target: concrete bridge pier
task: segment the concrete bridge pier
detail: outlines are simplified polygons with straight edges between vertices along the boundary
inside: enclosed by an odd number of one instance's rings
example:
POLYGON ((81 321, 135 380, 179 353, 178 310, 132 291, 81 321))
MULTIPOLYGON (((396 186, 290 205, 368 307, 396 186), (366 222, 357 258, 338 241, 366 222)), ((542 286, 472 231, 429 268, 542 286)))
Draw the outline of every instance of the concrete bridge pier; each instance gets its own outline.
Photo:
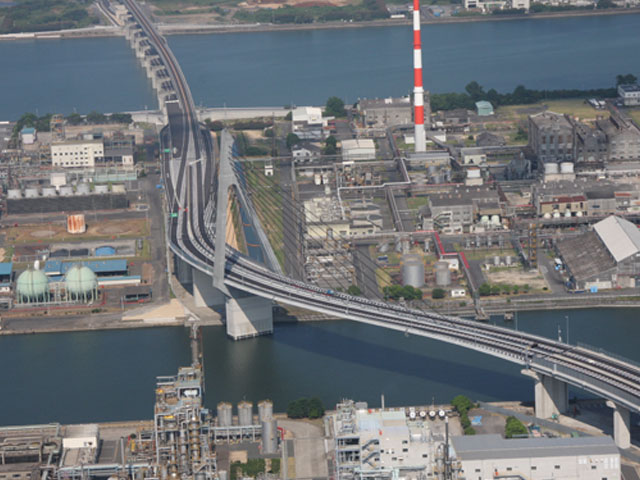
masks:
POLYGON ((627 449, 631 447, 630 418, 630 412, 628 409, 617 404, 609 400, 606 403, 608 407, 613 408, 613 434, 616 445, 622 449, 627 449))
POLYGON ((231 296, 226 299, 225 307, 226 331, 227 335, 234 340, 238 340, 273 333, 273 305, 271 300, 230 289, 231 296))
POLYGON ((568 384, 551 376, 538 373, 528 369, 524 369, 521 373, 534 379, 535 383, 535 417, 546 419, 551 417, 555 414, 565 413, 568 409, 568 384))
POLYGON ((180 258, 176 256, 174 258, 174 272, 178 281, 183 285, 192 284, 193 282, 193 270, 191 266, 180 258))
POLYGON ((193 271, 193 295, 195 303, 197 307, 220 307, 225 305, 226 299, 224 294, 219 290, 213 286, 211 276, 194 268, 193 271))

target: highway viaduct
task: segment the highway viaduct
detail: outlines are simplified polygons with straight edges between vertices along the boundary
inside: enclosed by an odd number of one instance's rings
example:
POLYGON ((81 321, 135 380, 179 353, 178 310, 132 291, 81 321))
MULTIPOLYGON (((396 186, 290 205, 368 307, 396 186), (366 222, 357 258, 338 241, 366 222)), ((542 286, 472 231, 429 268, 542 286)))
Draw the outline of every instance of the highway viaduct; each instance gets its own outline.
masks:
POLYGON ((163 175, 166 189, 167 239, 169 247, 177 259, 177 274, 180 279, 193 281, 195 301, 202 305, 225 305, 227 334, 236 339, 273 332, 272 303, 276 302, 338 317, 439 340, 491 355, 521 365, 523 374, 533 378, 535 385, 535 415, 543 419, 568 410, 568 385, 573 385, 606 399, 613 410, 615 441, 620 448, 630 448, 630 412, 640 412, 640 368, 634 364, 589 350, 534 335, 450 316, 441 315, 337 292, 330 293, 314 285, 288 278, 280 272, 268 245, 264 245, 266 266, 252 260, 225 244, 225 231, 229 189, 234 190, 244 208, 251 208, 238 185, 231 167, 235 157, 233 137, 227 132, 222 131, 219 149, 206 130, 199 124, 187 82, 170 48, 134 0, 122 0, 130 14, 124 19, 126 35, 152 80, 167 124, 161 132, 163 151, 163 175))

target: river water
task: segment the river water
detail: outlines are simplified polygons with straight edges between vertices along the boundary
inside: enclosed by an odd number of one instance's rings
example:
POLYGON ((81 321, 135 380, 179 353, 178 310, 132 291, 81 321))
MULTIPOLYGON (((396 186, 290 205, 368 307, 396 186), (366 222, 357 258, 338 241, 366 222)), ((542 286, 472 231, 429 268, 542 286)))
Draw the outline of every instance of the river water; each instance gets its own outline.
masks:
MULTIPOLYGON (((195 102, 206 106, 279 106, 287 104, 323 104, 330 95, 338 95, 351 104, 359 97, 397 96, 407 94, 412 86, 412 49, 411 31, 408 27, 393 27, 179 36, 168 38, 190 84, 195 102)), ((425 87, 434 92, 460 91, 472 80, 500 91, 510 91, 520 83, 532 88, 591 88, 612 86, 618 73, 640 73, 640 36, 636 34, 640 21, 640 15, 611 16, 430 25, 423 26, 423 52, 425 87)), ((0 96, 0 120, 16 118, 25 111, 83 113, 95 110, 107 112, 157 108, 150 85, 124 38, 93 38, 72 40, 29 40, 0 43, 0 96)))
MULTIPOLYGON (((207 404, 212 407, 219 401, 274 399, 277 410, 284 410, 288 402, 298 397, 317 395, 329 406, 344 396, 377 404, 383 392, 389 405, 446 401, 460 392, 483 400, 532 399, 532 383, 519 374, 519 368, 506 362, 434 341, 348 321, 277 325, 274 335, 235 343, 228 340, 222 328, 206 328, 204 334, 207 404)), ((172 37, 168 40, 183 68, 198 105, 223 106, 322 104, 329 95, 340 95, 350 103, 360 96, 376 97, 406 94, 411 86, 411 37, 409 28, 387 28, 328 30, 172 37)), ((188 336, 184 328, 153 329, 0 337, 0 363, 4 375, 0 395, 0 425, 57 421, 78 422, 151 418, 155 375, 174 374, 179 366, 189 363, 188 336)), ((511 90, 519 83, 536 88, 585 88, 611 85, 617 73, 640 72, 640 38, 637 34, 639 15, 426 26, 423 31, 426 87, 435 92, 461 90, 471 79, 499 90, 511 90)), ((154 92, 123 38, 0 42, 0 119, 14 119, 24 112, 106 112, 155 108, 154 92)), ((521 313, 518 327, 556 338, 558 325, 565 329, 565 315, 570 315, 570 342, 584 341, 640 361, 636 343, 640 330, 635 309, 521 313)))
MULTIPOLYGON (((273 399, 277 411, 285 410, 288 402, 302 396, 318 396, 329 406, 345 396, 379 405, 380 394, 384 392, 387 405, 420 404, 447 401, 461 392, 479 400, 533 400, 533 383, 519 373, 519 366, 499 359, 432 340, 347 321, 277 324, 274 335, 236 342, 228 340, 222 327, 206 327, 203 336, 206 383, 206 404, 213 409, 219 400, 231 401, 273 399)), ((3 370, 2 393, 0 397, 0 425, 46 422, 86 422, 151 418, 156 375, 173 375, 179 366, 190 363, 188 332, 182 328, 153 329, 88 332, 0 337, 0 364, 3 370)), ((517 320, 520 329, 555 338, 560 325, 565 340, 566 320, 569 316, 570 343, 585 342, 640 361, 637 343, 640 333, 637 310, 632 309, 586 310, 520 313, 517 320)))

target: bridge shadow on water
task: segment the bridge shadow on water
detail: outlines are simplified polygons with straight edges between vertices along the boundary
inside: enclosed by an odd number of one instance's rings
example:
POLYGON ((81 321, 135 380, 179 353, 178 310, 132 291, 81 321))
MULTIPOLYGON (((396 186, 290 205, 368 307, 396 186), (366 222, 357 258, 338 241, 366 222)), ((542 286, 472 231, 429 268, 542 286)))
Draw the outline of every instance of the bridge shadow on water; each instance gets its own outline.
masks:
MULTIPOLYGON (((376 327, 363 325, 340 325, 325 321, 321 325, 315 324, 277 325, 273 339, 275 343, 332 359, 327 361, 327 365, 335 365, 336 361, 365 367, 392 374, 412 377, 432 383, 438 383, 467 391, 476 392, 483 397, 514 400, 513 395, 527 398, 533 394, 533 384, 519 373, 519 367, 508 362, 460 347, 435 340, 376 327), (354 336, 362 334, 361 339, 354 336)), ((343 370, 335 372, 336 377, 352 375, 346 365, 343 370)), ((362 381, 354 378, 354 382, 362 381)))

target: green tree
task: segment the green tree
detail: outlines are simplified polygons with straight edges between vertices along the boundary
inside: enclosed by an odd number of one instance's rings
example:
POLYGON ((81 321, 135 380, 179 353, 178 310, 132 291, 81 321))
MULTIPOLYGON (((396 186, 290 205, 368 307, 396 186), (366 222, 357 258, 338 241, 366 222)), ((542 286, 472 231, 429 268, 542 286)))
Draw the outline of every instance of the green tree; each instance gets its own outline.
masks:
POLYGON ((498 285, 492 285, 490 289, 491 295, 499 295, 501 290, 501 287, 498 285))
POLYGON ((465 90, 471 98, 474 103, 484 98, 486 94, 485 93, 482 86, 478 84, 475 80, 465 86, 465 90))
POLYGON ((327 100, 325 108, 325 113, 327 116, 342 117, 346 117, 346 112, 343 100, 335 96, 332 96, 327 100))
POLYGON ((66 117, 66 121, 71 125, 79 125, 84 122, 84 121, 83 117, 79 114, 75 112, 71 114, 70 114, 66 117))
POLYGON ((285 115, 284 120, 289 121, 293 120, 292 119, 292 113, 291 111, 289 112, 285 115))
POLYGON ((291 149, 294 146, 299 144, 300 142, 300 138, 294 133, 289 133, 286 138, 286 142, 287 148, 291 149))
POLYGON ((432 298, 435 299, 440 299, 445 298, 446 293, 444 289, 440 288, 436 288, 432 290, 432 298))
POLYGON ((625 84, 633 84, 637 83, 637 77, 632 74, 628 74, 624 75, 620 74, 616 76, 616 86, 617 86, 625 84))
POLYGON ((617 6, 613 0, 598 0, 596 8, 599 9, 603 9, 616 8, 617 6))
POLYGON ((331 136, 329 136, 325 141, 324 154, 327 155, 336 155, 337 151, 337 141, 335 137, 331 136))
POLYGON ((466 413, 474 406, 473 402, 465 395, 459 395, 454 397, 451 404, 454 408, 459 414, 466 413))
POLYGON ((485 282, 479 287, 478 291, 480 296, 489 296, 491 293, 491 285, 485 282))
POLYGON ((356 285, 353 284, 348 287, 347 292, 350 295, 356 296, 360 296, 362 293, 361 289, 356 285))
POLYGON ((106 122, 106 116, 103 114, 96 111, 93 111, 88 114, 86 118, 88 123, 93 124, 102 124, 106 122))
POLYGON ((528 431, 524 424, 514 416, 511 416, 507 418, 505 426, 505 438, 513 438, 514 436, 518 436, 527 435, 528 431))
POLYGON ((508 295, 511 293, 512 289, 511 285, 507 284, 502 284, 501 287, 502 293, 506 295, 508 295))
POLYGON ((318 397, 314 397, 309 400, 308 405, 308 418, 313 419, 319 418, 323 417, 325 410, 322 402, 318 397))
POLYGON ((132 123, 132 118, 131 114, 125 113, 114 113, 109 116, 109 121, 115 123, 129 124, 132 123))

